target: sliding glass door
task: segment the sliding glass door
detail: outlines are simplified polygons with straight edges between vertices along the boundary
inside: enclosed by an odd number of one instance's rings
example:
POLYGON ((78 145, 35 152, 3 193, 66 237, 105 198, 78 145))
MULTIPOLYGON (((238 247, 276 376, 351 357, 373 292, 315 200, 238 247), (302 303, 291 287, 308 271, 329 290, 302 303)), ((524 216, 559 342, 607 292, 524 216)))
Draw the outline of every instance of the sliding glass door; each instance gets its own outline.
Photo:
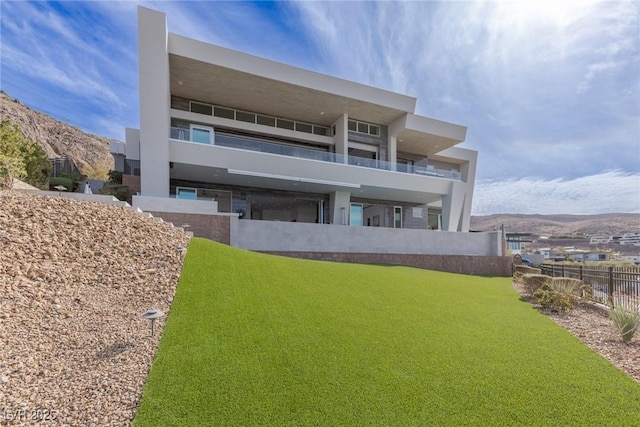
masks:
POLYGON ((349 220, 351 226, 363 226, 363 205, 359 203, 351 203, 350 208, 350 216, 349 220))

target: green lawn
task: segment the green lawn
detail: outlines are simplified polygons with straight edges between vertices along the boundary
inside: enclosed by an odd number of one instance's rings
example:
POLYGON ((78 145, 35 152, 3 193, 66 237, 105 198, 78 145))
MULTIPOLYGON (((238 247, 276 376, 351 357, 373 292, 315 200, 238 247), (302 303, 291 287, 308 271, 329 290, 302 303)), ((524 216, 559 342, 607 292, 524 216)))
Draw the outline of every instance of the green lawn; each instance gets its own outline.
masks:
POLYGON ((640 426, 640 385, 519 298, 512 288, 510 278, 483 278, 400 267, 326 263, 255 254, 194 237, 189 248, 177 293, 143 396, 135 424, 139 426, 185 425, 238 426, 264 425, 381 426, 469 425, 640 426))

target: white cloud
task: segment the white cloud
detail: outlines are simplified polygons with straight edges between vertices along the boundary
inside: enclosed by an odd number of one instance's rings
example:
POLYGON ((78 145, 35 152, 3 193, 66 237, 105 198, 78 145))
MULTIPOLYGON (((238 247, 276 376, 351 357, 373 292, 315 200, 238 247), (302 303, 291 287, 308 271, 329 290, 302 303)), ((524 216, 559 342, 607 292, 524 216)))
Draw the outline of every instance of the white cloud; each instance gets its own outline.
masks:
POLYGON ((539 178, 523 178, 505 181, 477 181, 474 196, 472 215, 487 215, 497 213, 543 214, 589 214, 612 213, 640 213, 640 173, 632 174, 614 170, 567 180, 562 178, 550 180, 539 178))

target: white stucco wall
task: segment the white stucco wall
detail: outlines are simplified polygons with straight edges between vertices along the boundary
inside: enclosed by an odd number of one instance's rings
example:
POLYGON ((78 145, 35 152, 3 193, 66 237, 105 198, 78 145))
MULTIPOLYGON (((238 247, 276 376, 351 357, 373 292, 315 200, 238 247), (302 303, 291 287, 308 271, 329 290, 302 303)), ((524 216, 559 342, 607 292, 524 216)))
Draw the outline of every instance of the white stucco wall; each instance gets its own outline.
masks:
POLYGON ((132 202, 134 207, 146 212, 162 212, 173 213, 196 214, 213 214, 217 213, 217 201, 194 200, 173 198, 165 197, 156 197, 134 196, 132 202))
POLYGON ((474 233, 467 233, 370 227, 358 227, 335 225, 266 221, 239 220, 234 230, 232 244, 238 247, 251 250, 265 251, 343 252, 449 255, 501 256, 502 249, 500 232, 474 233))
POLYGON ((169 109, 170 105, 169 76, 169 62, 167 42, 168 34, 165 14, 139 6, 138 11, 138 45, 139 67, 140 103, 140 144, 141 190, 142 195, 165 197, 169 195, 169 148, 167 139, 170 125, 169 109))

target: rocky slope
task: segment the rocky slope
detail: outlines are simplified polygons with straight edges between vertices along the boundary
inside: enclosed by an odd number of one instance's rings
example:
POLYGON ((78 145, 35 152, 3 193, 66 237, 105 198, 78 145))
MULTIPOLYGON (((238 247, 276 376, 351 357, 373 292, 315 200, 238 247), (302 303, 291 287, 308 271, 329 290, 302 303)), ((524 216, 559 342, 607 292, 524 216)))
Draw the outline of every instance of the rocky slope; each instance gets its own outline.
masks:
POLYGON ((174 228, 126 209, 62 198, 30 195, 13 191, 0 191, 0 332, 0 409, 4 408, 4 422, 16 416, 15 425, 38 424, 45 417, 56 425, 91 426, 128 425, 133 417, 163 329, 165 317, 156 322, 156 334, 151 338, 149 321, 142 318, 141 314, 152 307, 169 312, 182 264, 182 257, 177 248, 188 245, 186 234, 174 228))
POLYGON ((19 125, 26 138, 40 143, 50 157, 69 156, 80 170, 84 172, 88 165, 102 165, 103 170, 106 166, 108 170, 113 167, 113 158, 109 152, 109 139, 86 133, 77 128, 56 120, 45 114, 34 110, 24 105, 18 100, 12 98, 4 92, 0 91, 0 119, 7 120, 19 125))

